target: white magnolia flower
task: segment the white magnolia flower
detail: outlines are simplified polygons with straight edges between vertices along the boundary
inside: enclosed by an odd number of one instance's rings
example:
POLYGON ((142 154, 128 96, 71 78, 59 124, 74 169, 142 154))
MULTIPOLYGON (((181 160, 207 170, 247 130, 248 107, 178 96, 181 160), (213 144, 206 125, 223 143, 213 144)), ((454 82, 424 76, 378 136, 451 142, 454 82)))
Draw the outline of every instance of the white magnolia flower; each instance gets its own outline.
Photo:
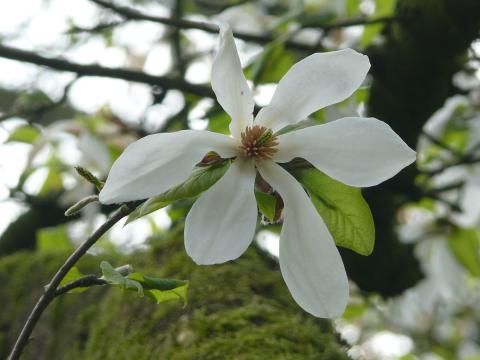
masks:
POLYGON ((342 314, 348 299, 348 281, 342 261, 331 235, 303 188, 290 173, 277 163, 286 163, 296 157, 304 158, 329 176, 352 186, 373 186, 391 177, 415 159, 415 153, 384 123, 376 119, 351 117, 277 136, 275 132, 287 125, 296 123, 322 107, 339 102, 350 96, 364 80, 370 65, 367 57, 349 49, 328 53, 311 55, 293 66, 279 83, 270 105, 262 109, 253 122, 254 99, 244 77, 232 34, 229 26, 221 26, 219 49, 213 64, 211 82, 218 101, 231 118, 230 128, 231 136, 205 131, 188 130, 150 135, 141 139, 129 146, 113 166, 100 196, 102 203, 119 203, 155 196, 184 181, 207 152, 214 151, 224 158, 236 158, 223 177, 199 197, 188 214, 185 227, 185 244, 187 252, 197 264, 216 264, 238 258, 248 247, 254 235, 257 217, 257 206, 254 193, 254 184, 257 171, 280 195, 285 204, 283 229, 281 233, 279 261, 282 274, 293 297, 302 308, 318 317, 334 317, 342 314))

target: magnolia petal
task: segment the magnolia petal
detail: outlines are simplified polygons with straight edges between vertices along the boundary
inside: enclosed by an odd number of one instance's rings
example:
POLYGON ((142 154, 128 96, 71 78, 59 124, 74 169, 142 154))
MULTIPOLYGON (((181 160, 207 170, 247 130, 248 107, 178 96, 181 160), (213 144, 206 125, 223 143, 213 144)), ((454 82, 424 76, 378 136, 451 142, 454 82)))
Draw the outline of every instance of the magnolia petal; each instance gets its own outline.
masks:
POLYGON ((296 157, 304 158, 321 171, 333 178, 351 186, 364 187, 376 185, 392 177, 405 167, 415 161, 416 154, 386 123, 374 118, 367 118, 347 117, 325 124, 306 128, 279 136, 279 148, 273 159, 278 162, 287 162, 296 157))
POLYGON ((253 116, 254 102, 251 92, 244 76, 235 44, 231 28, 226 24, 222 24, 220 27, 219 48, 212 66, 211 84, 218 101, 223 108, 231 116, 230 131, 235 138, 239 139, 241 133, 247 126, 251 125, 253 116))
POLYGON ((306 118, 312 113, 326 106, 337 103, 349 97, 360 86, 369 70, 370 66, 368 57, 350 49, 343 50, 311 55, 294 65, 281 80, 276 89, 270 104, 259 112, 255 122, 276 131, 287 125, 295 123, 306 118))
POLYGON ((236 159, 222 178, 208 190, 196 201, 188 214, 185 225, 185 245, 187 253, 196 263, 203 265, 221 263, 238 258, 248 247, 254 237, 257 215, 257 207, 254 192, 255 170, 253 162, 236 159))
POLYGON ((324 222, 317 212, 304 190, 294 177, 277 164, 271 161, 265 161, 256 165, 262 177, 283 197, 285 205, 284 222, 280 237, 280 268, 285 281, 295 301, 306 311, 317 317, 332 318, 342 314, 347 304, 349 292, 348 280, 342 260, 331 236, 324 222))
POLYGON ((189 176, 196 163, 200 162, 204 155, 210 151, 216 151, 221 156, 226 158, 236 156, 236 142, 228 136, 206 131, 183 130, 178 132, 149 135, 129 145, 113 165, 103 188, 99 195, 100 203, 109 204, 144 199, 157 195, 182 182, 189 176))

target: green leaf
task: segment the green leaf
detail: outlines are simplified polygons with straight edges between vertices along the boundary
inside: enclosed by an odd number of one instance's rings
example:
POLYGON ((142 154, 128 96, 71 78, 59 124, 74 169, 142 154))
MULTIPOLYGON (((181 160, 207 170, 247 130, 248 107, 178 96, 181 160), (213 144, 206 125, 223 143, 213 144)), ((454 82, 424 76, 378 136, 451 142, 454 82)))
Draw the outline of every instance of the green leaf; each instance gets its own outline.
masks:
POLYGON ((126 290, 135 291, 141 297, 146 296, 153 300, 158 304, 170 300, 182 300, 184 307, 187 302, 187 296, 188 282, 186 281, 171 279, 164 279, 148 276, 138 273, 132 273, 124 277, 120 272, 116 270, 106 261, 102 261, 100 266, 102 270, 103 276, 106 281, 111 284, 116 285, 126 290))
POLYGON ((283 42, 277 42, 271 44, 266 47, 257 60, 252 63, 252 65, 247 67, 246 71, 246 75, 251 78, 254 84, 263 83, 278 83, 280 80, 291 67, 294 63, 295 60, 290 52, 286 51, 283 42))
POLYGON ((197 196, 209 188, 214 184, 224 175, 230 164, 229 160, 218 164, 197 168, 185 182, 155 197, 151 198, 135 209, 135 211, 130 214, 125 224, 127 224, 152 212, 165 207, 175 201, 190 198, 197 196))
POLYGON ((44 196, 50 194, 50 193, 59 192, 63 189, 63 182, 61 172, 56 168, 49 168, 47 176, 39 192, 39 196, 44 196))
POLYGON ((100 265, 104 279, 111 284, 117 285, 127 290, 136 290, 138 295, 142 298, 144 294, 142 285, 137 281, 129 279, 116 270, 106 261, 102 261, 100 265))
POLYGON ((345 311, 342 316, 343 319, 351 321, 357 319, 358 319, 368 311, 368 306, 364 303, 351 303, 353 304, 349 304, 345 310, 345 311))
POLYGON ((229 134, 229 125, 231 120, 228 114, 222 109, 218 107, 213 107, 211 110, 207 112, 207 116, 209 121, 208 124, 208 130, 219 133, 224 134, 229 134))
MULTIPOLYGON (((63 286, 69 283, 84 277, 85 276, 84 274, 80 272, 78 268, 74 266, 67 273, 63 280, 60 282, 59 286, 63 286)), ((70 293, 80 293, 88 289, 86 288, 88 287, 78 287, 67 292, 70 293)))
POLYGON ((61 226, 54 227, 44 228, 37 231, 36 236, 36 246, 38 251, 44 252, 48 252, 69 251, 73 248, 71 244, 66 230, 66 226, 60 225, 61 226))
POLYGON ((267 193, 255 191, 255 195, 260 212, 271 222, 273 222, 275 218, 276 208, 276 203, 277 199, 272 195, 267 193))
POLYGON ((324 12, 319 12, 312 14, 305 14, 301 17, 298 20, 302 27, 317 27, 328 24, 334 20, 335 20, 336 16, 335 12, 329 11, 322 11, 324 12))
POLYGON ((358 0, 347 0, 346 7, 346 12, 348 17, 351 17, 357 13, 358 11, 360 1, 358 0))
POLYGON ((453 253, 457 259, 470 273, 472 276, 480 277, 480 233, 478 229, 474 228, 466 229, 457 227, 453 229, 452 233, 448 236, 448 243, 453 253))
POLYGON ((6 141, 7 142, 21 142, 31 144, 35 142, 38 138, 40 134, 40 132, 37 128, 30 126, 22 126, 17 128, 11 133, 6 141))
POLYGON ((187 299, 188 281, 172 279, 165 279, 146 276, 139 273, 133 273, 128 275, 128 278, 137 281, 142 284, 144 290, 144 294, 158 303, 173 300, 179 300, 183 302, 183 306, 185 307, 187 303, 187 299))
POLYGON ((315 169, 304 169, 295 171, 296 178, 301 182, 308 192, 315 207, 325 222, 337 245, 350 249, 362 255, 369 255, 373 251, 375 236, 375 229, 372 215, 368 205, 362 196, 360 189, 348 186, 333 179, 321 172, 315 169))
MULTIPOLYGON (((380 34, 384 26, 383 22, 378 24, 373 24, 365 26, 360 42, 360 47, 365 48, 380 34)), ((372 18, 378 18, 391 15, 393 14, 395 8, 396 0, 376 0, 376 4, 375 13, 372 18)))
POLYGON ((40 90, 34 90, 29 92, 21 94, 17 101, 16 106, 21 110, 33 110, 44 107, 53 105, 54 104, 51 98, 44 92, 40 90))

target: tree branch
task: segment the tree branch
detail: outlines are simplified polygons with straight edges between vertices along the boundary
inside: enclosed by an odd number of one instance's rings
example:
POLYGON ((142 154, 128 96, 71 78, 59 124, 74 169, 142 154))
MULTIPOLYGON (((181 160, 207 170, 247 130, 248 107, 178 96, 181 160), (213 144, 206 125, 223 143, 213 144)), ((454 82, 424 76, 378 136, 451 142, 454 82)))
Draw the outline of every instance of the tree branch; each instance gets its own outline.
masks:
MULTIPOLYGON (((102 7, 113 11, 117 14, 129 20, 150 21, 177 28, 186 29, 196 29, 211 33, 218 33, 219 29, 216 24, 175 18, 156 16, 143 13, 131 7, 116 5, 110 1, 100 0, 89 0, 102 7)), ((305 26, 305 27, 321 29, 326 32, 338 28, 362 25, 368 25, 398 21, 399 18, 388 16, 371 19, 362 18, 346 20, 329 24, 320 24, 305 26)), ((242 40, 255 42, 261 44, 265 44, 274 41, 277 37, 270 35, 261 35, 238 31, 234 31, 234 37, 242 40)), ((315 51, 317 47, 296 41, 288 40, 285 43, 285 47, 308 52, 315 51)))
POLYGON ((452 154, 458 157, 462 157, 462 153, 445 143, 431 134, 423 130, 422 133, 429 141, 438 146, 448 151, 452 154))
POLYGON ((54 293, 54 297, 56 297, 66 293, 77 288, 82 288, 89 287, 97 285, 104 285, 109 284, 104 280, 95 275, 88 275, 76 280, 57 288, 54 293))
MULTIPOLYGON (((108 1, 100 0, 89 0, 102 7, 113 11, 117 14, 129 20, 148 21, 183 29, 196 29, 215 34, 219 33, 219 29, 216 24, 204 22, 194 21, 183 19, 155 16, 143 13, 135 9, 129 7, 116 5, 108 1)), ((266 35, 260 35, 239 31, 234 32, 234 37, 242 40, 255 42, 261 44, 266 44, 275 40, 276 36, 266 35)), ((284 45, 288 48, 309 52, 315 49, 310 45, 303 43, 290 40, 287 40, 284 45)))
MULTIPOLYGON (((59 296, 77 288, 84 288, 99 285, 105 285, 109 284, 104 278, 96 275, 90 274, 68 283, 62 286, 58 287, 55 291, 55 297, 59 296)), ((127 264, 114 269, 118 272, 123 276, 126 276, 134 271, 131 265, 127 264)))
POLYGON ((73 72, 81 76, 95 76, 122 79, 125 80, 153 85, 168 89, 174 89, 203 97, 209 97, 215 99, 215 95, 210 87, 188 83, 182 79, 178 79, 160 76, 155 76, 133 70, 122 68, 109 68, 96 65, 83 65, 70 62, 64 59, 50 58, 39 55, 34 52, 11 47, 0 44, 0 57, 21 61, 47 67, 61 71, 73 72))
POLYGON ((122 22, 109 22, 107 23, 100 23, 92 27, 87 28, 89 27, 72 26, 67 32, 68 34, 89 33, 98 33, 107 30, 111 29, 124 23, 122 22))
POLYGON ((361 18, 350 19, 327 24, 309 25, 304 27, 321 29, 326 32, 331 30, 341 28, 361 25, 368 26, 366 25, 383 24, 390 23, 401 20, 397 17, 393 16, 383 16, 385 17, 371 18, 365 18, 361 17, 361 18))
POLYGON ((104 234, 115 224, 125 216, 129 214, 135 209, 135 205, 123 205, 113 213, 107 221, 103 224, 87 239, 73 252, 53 277, 42 296, 38 300, 24 325, 20 334, 9 356, 8 360, 18 360, 32 332, 44 311, 56 295, 56 291, 58 286, 69 271, 76 263, 100 237, 104 234))
POLYGON ((463 165, 470 165, 478 163, 480 163, 480 156, 468 155, 466 155, 454 161, 445 164, 435 169, 427 170, 420 170, 420 173, 422 173, 432 177, 439 174, 448 169, 452 167, 463 165))

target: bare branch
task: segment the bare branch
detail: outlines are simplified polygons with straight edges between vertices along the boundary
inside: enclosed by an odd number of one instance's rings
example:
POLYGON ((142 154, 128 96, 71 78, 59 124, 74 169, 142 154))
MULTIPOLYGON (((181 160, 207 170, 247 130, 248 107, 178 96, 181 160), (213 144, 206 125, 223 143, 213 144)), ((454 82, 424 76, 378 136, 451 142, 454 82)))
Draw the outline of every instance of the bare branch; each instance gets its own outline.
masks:
POLYGON ((350 19, 336 22, 328 24, 322 24, 305 26, 305 27, 322 29, 323 31, 327 32, 331 30, 340 28, 363 25, 366 26, 368 25, 385 24, 401 20, 397 17, 393 16, 383 16, 385 17, 371 18, 363 18, 365 17, 360 18, 350 19))
MULTIPOLYGON (((155 16, 143 13, 131 7, 116 5, 110 1, 102 0, 89 0, 100 6, 111 10, 123 17, 129 20, 135 20, 156 22, 161 24, 183 29, 196 29, 211 33, 218 33, 219 29, 218 26, 212 23, 194 21, 183 19, 155 16)), ((312 24, 304 27, 321 29, 326 32, 338 28, 362 25, 368 25, 398 21, 398 17, 386 16, 373 19, 363 18, 351 19, 339 22, 328 24, 312 24)), ((261 44, 265 44, 273 41, 277 38, 272 35, 261 35, 239 31, 234 31, 234 37, 242 40, 255 42, 261 44)), ((292 40, 287 40, 284 45, 288 48, 309 52, 315 51, 318 47, 292 40)))
MULTIPOLYGON (((98 5, 111 10, 123 17, 129 20, 150 21, 177 28, 186 29, 196 29, 215 34, 219 32, 218 26, 212 23, 194 21, 183 19, 155 16, 143 13, 135 9, 129 7, 116 5, 111 2, 102 0, 90 0, 98 5)), ((251 41, 261 44, 266 44, 274 41, 277 37, 270 35, 260 35, 237 31, 234 33, 234 37, 247 41, 251 41)), ((316 50, 312 46, 304 43, 287 40, 285 43, 285 47, 303 51, 310 52, 316 50)))
POLYGON ((78 288, 84 288, 99 285, 104 285, 108 284, 105 280, 95 275, 88 275, 86 276, 59 287, 55 291, 54 296, 56 297, 78 288))
POLYGON ((19 49, 3 45, 0 45, 0 57, 21 61, 47 67, 61 71, 73 72, 81 76, 94 76, 114 78, 158 86, 162 88, 179 90, 188 93, 204 97, 209 97, 215 99, 215 95, 210 87, 188 83, 182 79, 178 79, 161 76, 155 76, 133 70, 122 68, 109 68, 96 65, 85 65, 74 63, 64 59, 52 58, 42 56, 34 52, 19 49))
POLYGON ((457 166, 466 165, 470 165, 478 163, 480 163, 480 156, 476 156, 469 154, 461 157, 454 161, 445 164, 435 169, 424 170, 420 170, 420 173, 422 173, 432 177, 439 174, 448 169, 457 166))

